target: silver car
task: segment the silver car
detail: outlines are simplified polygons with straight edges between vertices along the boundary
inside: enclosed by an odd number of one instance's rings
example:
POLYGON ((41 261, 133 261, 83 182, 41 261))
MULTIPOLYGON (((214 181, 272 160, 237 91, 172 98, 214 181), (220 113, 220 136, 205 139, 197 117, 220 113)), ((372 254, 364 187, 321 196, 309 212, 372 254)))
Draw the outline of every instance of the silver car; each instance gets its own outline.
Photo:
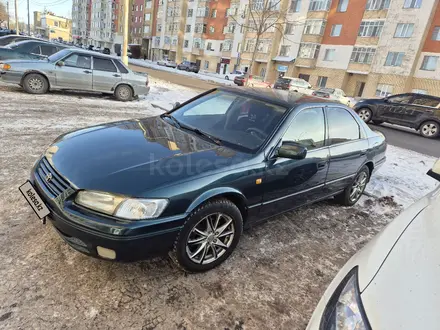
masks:
POLYGON ((26 92, 34 94, 42 94, 50 90, 76 90, 100 92, 114 95, 119 101, 129 101, 140 95, 148 94, 150 88, 148 84, 148 75, 144 73, 136 73, 127 68, 118 58, 94 52, 74 48, 76 49, 65 49, 50 56, 45 60, 15 60, 5 61, 0 64, 0 81, 8 83, 19 84, 26 92))

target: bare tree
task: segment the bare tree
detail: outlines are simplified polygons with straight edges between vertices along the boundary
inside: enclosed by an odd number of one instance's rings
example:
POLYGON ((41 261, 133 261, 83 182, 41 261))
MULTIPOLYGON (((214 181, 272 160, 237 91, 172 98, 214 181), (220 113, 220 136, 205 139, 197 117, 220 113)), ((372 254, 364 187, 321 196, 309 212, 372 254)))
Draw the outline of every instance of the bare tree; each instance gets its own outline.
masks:
POLYGON ((6 21, 7 21, 8 17, 7 11, 5 6, 4 4, 0 2, 0 25, 4 24, 2 23, 6 21))
MULTIPOLYGON (((244 14, 245 20, 242 22, 238 22, 233 15, 231 17, 234 23, 245 30, 244 35, 247 33, 256 33, 255 44, 253 45, 251 61, 248 70, 248 74, 252 74, 252 68, 255 61, 261 39, 264 34, 271 31, 276 30, 281 33, 282 38, 284 35, 283 24, 287 22, 287 13, 288 9, 281 8, 281 0, 249 0, 246 10, 244 14)), ((243 45, 245 44, 245 40, 243 40, 243 45)))

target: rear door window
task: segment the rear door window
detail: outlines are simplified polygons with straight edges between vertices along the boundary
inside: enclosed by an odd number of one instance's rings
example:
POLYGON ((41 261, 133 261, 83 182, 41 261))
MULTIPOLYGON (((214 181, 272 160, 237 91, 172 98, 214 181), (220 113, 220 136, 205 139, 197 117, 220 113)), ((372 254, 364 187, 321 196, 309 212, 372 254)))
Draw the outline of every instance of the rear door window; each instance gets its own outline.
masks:
POLYGON ((119 60, 114 60, 114 62, 121 73, 128 73, 128 70, 123 66, 119 60))
POLYGON ((42 45, 40 46, 41 50, 41 54, 47 56, 49 56, 57 52, 57 48, 55 46, 47 45, 42 45))
POLYGON ((40 46, 37 46, 33 48, 30 52, 32 54, 40 55, 41 53, 40 46))
POLYGON ((416 96, 412 102, 412 104, 435 108, 439 108, 440 101, 436 99, 423 96, 416 96))
POLYGON ((93 63, 94 68, 93 69, 95 70, 109 72, 117 72, 117 70, 111 59, 107 59, 94 57, 94 65, 93 63))
POLYGON ((338 107, 332 108, 328 107, 327 110, 327 114, 329 130, 329 144, 333 145, 360 139, 360 129, 358 124, 351 114, 347 110, 338 107))

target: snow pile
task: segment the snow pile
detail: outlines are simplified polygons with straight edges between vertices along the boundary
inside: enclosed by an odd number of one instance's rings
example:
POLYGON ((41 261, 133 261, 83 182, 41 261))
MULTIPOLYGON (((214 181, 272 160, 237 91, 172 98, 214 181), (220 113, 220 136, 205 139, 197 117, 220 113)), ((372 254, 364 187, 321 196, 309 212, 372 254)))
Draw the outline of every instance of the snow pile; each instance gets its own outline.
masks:
POLYGON ((432 166, 437 158, 389 145, 386 153, 387 159, 386 163, 373 175, 369 184, 367 185, 366 192, 378 197, 392 196, 397 203, 407 207, 412 203, 425 195, 434 189, 438 183, 437 181, 425 174, 432 166))

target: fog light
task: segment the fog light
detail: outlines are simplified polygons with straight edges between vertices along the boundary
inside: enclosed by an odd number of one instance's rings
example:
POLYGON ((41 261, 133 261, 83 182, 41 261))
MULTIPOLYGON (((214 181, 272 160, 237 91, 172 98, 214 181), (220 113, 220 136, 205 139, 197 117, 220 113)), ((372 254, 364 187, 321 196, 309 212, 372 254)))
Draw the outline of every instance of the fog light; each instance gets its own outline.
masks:
POLYGON ((97 246, 97 251, 98 255, 104 258, 109 259, 116 259, 116 252, 113 250, 109 249, 99 246, 97 246))

